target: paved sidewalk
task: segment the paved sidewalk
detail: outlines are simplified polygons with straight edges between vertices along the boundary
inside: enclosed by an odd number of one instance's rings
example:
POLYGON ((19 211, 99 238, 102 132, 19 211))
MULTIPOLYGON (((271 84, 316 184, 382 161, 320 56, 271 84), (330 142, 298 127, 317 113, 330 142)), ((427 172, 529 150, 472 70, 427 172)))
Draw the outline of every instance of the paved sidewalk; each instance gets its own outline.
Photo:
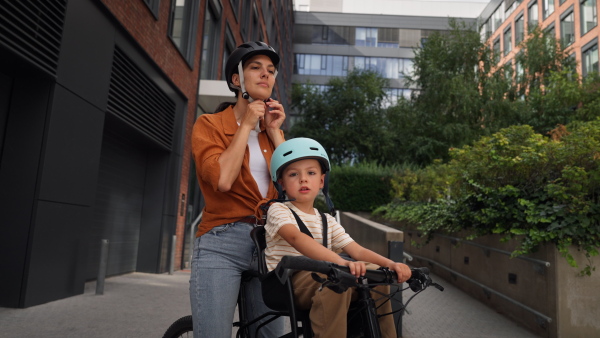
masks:
MULTIPOLYGON (((135 273, 105 279, 104 296, 95 296, 95 282, 86 283, 85 294, 24 309, 0 308, 0 337, 135 337, 160 337, 174 320, 190 313, 188 293, 189 272, 179 271, 172 275, 135 273)), ((459 337, 497 338, 504 337, 536 338, 536 336, 432 274, 433 279, 445 287, 444 293, 430 287, 412 300, 408 308, 411 313, 403 318, 403 328, 404 338, 459 337)), ((405 301, 412 292, 408 291, 405 295, 405 301)))

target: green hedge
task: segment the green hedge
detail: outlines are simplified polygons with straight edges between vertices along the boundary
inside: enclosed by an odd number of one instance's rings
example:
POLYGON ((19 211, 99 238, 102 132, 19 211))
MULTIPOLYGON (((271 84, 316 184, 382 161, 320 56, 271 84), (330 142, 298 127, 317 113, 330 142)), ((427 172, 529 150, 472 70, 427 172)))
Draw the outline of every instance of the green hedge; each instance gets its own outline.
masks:
POLYGON ((337 210, 348 211, 371 211, 380 206, 391 202, 393 195, 390 180, 400 169, 396 167, 385 167, 370 163, 368 164, 360 164, 352 166, 333 166, 330 177, 330 195, 334 203, 337 210))
MULTIPOLYGON (((488 234, 501 234, 506 239, 518 236, 521 246, 513 251, 514 255, 534 252, 540 244, 553 243, 572 266, 578 265, 568 251, 571 244, 585 252, 588 259, 597 255, 600 244, 600 120, 589 122, 575 122, 565 127, 561 126, 553 131, 550 138, 535 133, 531 127, 524 125, 507 128, 489 137, 484 137, 472 145, 450 151, 453 160, 446 164, 436 164, 408 175, 404 173, 395 177, 392 182, 396 190, 396 201, 376 210, 389 219, 414 222, 427 235, 437 232, 455 233, 467 231, 471 238, 488 234)), ((589 275, 593 269, 590 262, 582 272, 589 275)))

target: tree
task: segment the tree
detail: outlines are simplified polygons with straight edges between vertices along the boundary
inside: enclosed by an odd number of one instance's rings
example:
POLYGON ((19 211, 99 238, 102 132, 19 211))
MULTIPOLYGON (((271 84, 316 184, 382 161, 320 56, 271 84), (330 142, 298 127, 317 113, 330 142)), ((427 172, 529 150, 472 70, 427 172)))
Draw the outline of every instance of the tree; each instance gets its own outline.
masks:
POLYGON ((332 78, 327 84, 327 89, 321 92, 313 86, 295 84, 292 91, 292 107, 300 111, 300 119, 294 124, 289 132, 290 137, 308 137, 317 140, 324 146, 328 153, 331 161, 335 164, 342 164, 357 161, 365 161, 383 163, 389 156, 385 154, 389 146, 389 131, 385 126, 385 110, 381 107, 386 94, 382 89, 387 86, 387 80, 383 78, 376 72, 356 70, 351 72, 345 78, 332 78))

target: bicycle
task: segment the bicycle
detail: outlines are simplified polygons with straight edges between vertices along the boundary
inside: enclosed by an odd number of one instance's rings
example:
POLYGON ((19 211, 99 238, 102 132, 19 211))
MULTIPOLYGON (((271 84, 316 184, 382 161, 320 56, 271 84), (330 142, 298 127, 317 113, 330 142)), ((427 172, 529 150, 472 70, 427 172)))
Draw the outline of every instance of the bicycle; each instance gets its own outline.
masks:
MULTIPOLYGON (((429 268, 412 268, 412 277, 407 281, 408 287, 403 289, 398 285, 396 273, 387 269, 368 270, 363 277, 357 278, 349 273, 348 267, 328 262, 314 260, 304 256, 285 256, 271 275, 271 281, 277 280, 280 285, 285 285, 289 283, 289 278, 294 271, 301 270, 310 271, 323 274, 326 278, 321 278, 316 275, 312 277, 321 283, 323 287, 328 287, 337 292, 342 292, 351 287, 356 287, 358 294, 358 299, 349 310, 348 331, 349 337, 360 337, 377 338, 381 337, 374 299, 372 298, 371 293, 373 287, 384 284, 397 286, 396 291, 381 295, 391 301, 401 302, 393 298, 395 294, 410 288, 414 293, 400 309, 384 315, 391 315, 397 312, 403 313, 411 300, 418 294, 428 287, 433 286, 443 292, 443 286, 433 282, 429 276, 429 268)), ((288 312, 280 309, 269 312, 257 318, 250 320, 246 318, 244 302, 243 286, 238 297, 238 308, 240 320, 232 324, 238 327, 237 337, 244 338, 249 336, 248 328, 259 320, 272 316, 269 321, 258 326, 256 333, 271 320, 283 315, 290 315, 292 331, 282 337, 299 337, 301 332, 297 326, 297 310, 288 307, 288 312)), ((165 333, 163 338, 190 337, 193 330, 192 316, 185 316, 174 322, 165 333)), ((312 337, 310 330, 310 321, 302 318, 302 336, 307 337, 312 337)), ((244 278, 256 278, 251 274, 247 274, 244 278)))

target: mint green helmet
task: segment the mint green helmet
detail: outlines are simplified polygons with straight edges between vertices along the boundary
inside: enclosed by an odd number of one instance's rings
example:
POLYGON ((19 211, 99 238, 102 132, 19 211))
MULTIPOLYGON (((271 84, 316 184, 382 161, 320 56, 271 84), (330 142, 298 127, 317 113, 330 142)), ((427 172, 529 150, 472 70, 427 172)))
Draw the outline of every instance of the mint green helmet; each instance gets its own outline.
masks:
POLYGON ((327 205, 331 214, 335 216, 336 212, 333 203, 328 195, 328 184, 330 167, 330 162, 326 151, 320 143, 310 138, 295 138, 286 141, 278 146, 274 152, 271 161, 270 171, 271 177, 278 192, 278 198, 283 200, 285 197, 285 193, 282 189, 281 185, 277 182, 279 176, 285 167, 289 164, 296 161, 306 159, 315 159, 319 161, 323 169, 323 174, 325 174, 324 185, 322 191, 327 205))
POLYGON ((315 159, 320 162, 325 173, 330 170, 330 164, 328 156, 322 145, 318 142, 312 139, 299 137, 288 140, 278 146, 275 150, 272 156, 270 171, 272 180, 276 182, 283 169, 289 164, 296 161, 306 159, 315 159))

